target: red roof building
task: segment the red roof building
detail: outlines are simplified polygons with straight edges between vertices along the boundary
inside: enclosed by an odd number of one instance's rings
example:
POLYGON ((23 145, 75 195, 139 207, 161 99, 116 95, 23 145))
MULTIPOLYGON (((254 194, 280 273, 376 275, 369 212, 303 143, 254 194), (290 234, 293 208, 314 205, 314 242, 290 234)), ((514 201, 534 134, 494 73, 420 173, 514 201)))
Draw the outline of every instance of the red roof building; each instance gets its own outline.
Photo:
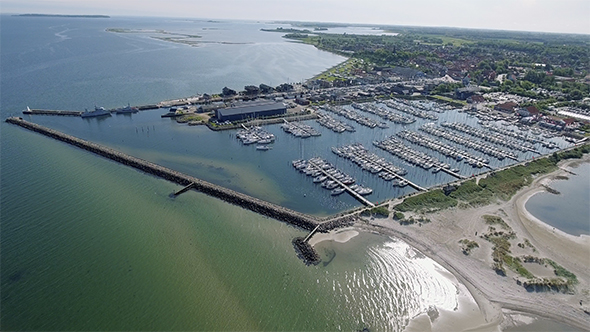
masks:
POLYGON ((508 113, 513 113, 518 105, 514 102, 505 102, 507 103, 497 104, 494 108, 495 110, 508 113))

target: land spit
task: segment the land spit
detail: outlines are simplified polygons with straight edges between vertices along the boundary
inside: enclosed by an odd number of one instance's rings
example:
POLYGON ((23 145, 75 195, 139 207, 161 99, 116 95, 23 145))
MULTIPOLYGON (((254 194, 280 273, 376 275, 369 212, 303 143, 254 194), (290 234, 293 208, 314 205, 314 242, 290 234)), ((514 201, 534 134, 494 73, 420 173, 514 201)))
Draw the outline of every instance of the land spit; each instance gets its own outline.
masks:
MULTIPOLYGON (((316 229, 320 232, 326 232, 332 229, 352 224, 354 220, 349 216, 343 216, 324 220, 302 213, 220 186, 211 183, 173 170, 139 158, 134 157, 104 146, 69 135, 25 120, 19 117, 12 117, 5 120, 7 122, 75 146, 125 165, 133 167, 146 173, 160 177, 183 186, 189 189, 193 189, 268 217, 276 219, 306 230, 311 231, 316 229)), ((308 253, 306 257, 317 257, 308 253)), ((308 251, 307 245, 303 251, 308 251)))

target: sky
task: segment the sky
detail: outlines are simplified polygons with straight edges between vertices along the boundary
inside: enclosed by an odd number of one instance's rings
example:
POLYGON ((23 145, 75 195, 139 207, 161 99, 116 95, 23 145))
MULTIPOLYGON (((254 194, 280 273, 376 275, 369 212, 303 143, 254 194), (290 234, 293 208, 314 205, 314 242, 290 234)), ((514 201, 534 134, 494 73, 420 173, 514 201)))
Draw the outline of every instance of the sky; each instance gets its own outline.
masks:
POLYGON ((262 20, 267 21, 279 20, 325 22, 360 23, 391 25, 455 27, 502 30, 535 31, 590 34, 590 0, 164 0, 0 0, 0 13, 86 14, 99 14, 115 16, 155 16, 189 18, 262 20))

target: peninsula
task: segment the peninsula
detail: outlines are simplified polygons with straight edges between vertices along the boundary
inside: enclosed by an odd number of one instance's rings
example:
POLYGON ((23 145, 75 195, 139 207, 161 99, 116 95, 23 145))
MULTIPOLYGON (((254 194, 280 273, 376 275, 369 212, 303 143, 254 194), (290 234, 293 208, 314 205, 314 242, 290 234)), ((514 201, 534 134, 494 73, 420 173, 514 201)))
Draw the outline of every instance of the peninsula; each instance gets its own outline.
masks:
POLYGON ((57 14, 39 14, 32 13, 28 14, 16 14, 12 16, 29 17, 51 17, 70 18, 110 18, 110 16, 106 15, 77 15, 57 14))

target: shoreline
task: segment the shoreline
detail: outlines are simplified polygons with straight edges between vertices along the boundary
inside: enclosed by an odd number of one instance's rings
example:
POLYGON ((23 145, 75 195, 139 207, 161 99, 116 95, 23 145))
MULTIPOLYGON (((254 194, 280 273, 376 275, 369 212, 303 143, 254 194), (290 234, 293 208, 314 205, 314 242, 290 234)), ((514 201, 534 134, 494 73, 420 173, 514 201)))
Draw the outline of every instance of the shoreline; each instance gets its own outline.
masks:
POLYGON ((590 155, 586 154, 582 159, 573 159, 560 162, 559 169, 534 179, 532 183, 514 195, 510 200, 464 210, 456 209, 439 211, 429 216, 433 221, 420 227, 400 225, 390 217, 385 219, 365 220, 354 225, 356 229, 392 236, 404 241, 441 265, 456 277, 458 281, 466 287, 477 304, 487 324, 476 329, 492 326, 507 328, 511 321, 508 316, 516 313, 533 318, 546 318, 557 322, 587 330, 590 325, 590 316, 584 312, 590 302, 590 271, 587 271, 587 264, 590 253, 590 236, 574 236, 553 228, 529 213, 525 207, 525 203, 532 195, 546 190, 543 186, 548 180, 567 172, 561 168, 577 163, 590 162, 590 155), (537 249, 539 257, 546 257, 554 260, 576 275, 579 281, 574 295, 552 292, 528 292, 524 287, 517 285, 514 276, 501 277, 491 269, 490 244, 480 241, 483 247, 478 249, 475 255, 463 255, 457 243, 458 239, 472 237, 475 231, 485 229, 485 223, 479 225, 472 222, 483 215, 503 213, 507 222, 517 234, 530 240, 537 249), (584 307, 578 304, 578 300, 586 303, 584 307))
MULTIPOLYGON (((544 185, 550 185, 555 179, 555 177, 568 174, 568 171, 561 168, 551 173, 546 174, 536 179, 528 190, 525 188, 521 198, 517 201, 518 207, 526 219, 530 220, 538 225, 546 228, 546 230, 567 238, 572 241, 590 245, 590 235, 585 234, 577 235, 570 234, 556 227, 550 225, 533 215, 526 207, 526 205, 530 198, 540 193, 548 192, 544 185)), ((565 163, 561 166, 568 166, 572 164, 579 164, 590 163, 590 156, 586 155, 581 160, 571 160, 565 163)))

